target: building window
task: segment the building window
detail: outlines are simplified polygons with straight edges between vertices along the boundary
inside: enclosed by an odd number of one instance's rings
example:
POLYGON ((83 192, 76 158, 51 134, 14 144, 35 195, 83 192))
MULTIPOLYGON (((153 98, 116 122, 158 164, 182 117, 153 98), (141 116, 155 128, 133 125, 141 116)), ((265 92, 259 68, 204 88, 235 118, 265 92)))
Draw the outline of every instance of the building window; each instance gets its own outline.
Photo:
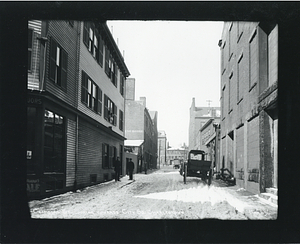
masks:
POLYGON ((237 42, 239 42, 241 37, 243 33, 243 22, 237 22, 237 42))
POLYGON ((109 150, 110 152, 109 148, 110 148, 108 144, 103 143, 102 146, 102 168, 107 169, 109 168, 109 150))
POLYGON ((222 87, 221 96, 221 114, 223 120, 225 117, 225 101, 224 97, 225 93, 225 84, 223 88, 222 87))
POLYGON ((68 57, 67 53, 57 42, 52 39, 51 38, 50 57, 50 73, 49 71, 50 78, 54 83, 61 87, 65 89, 67 88, 67 69, 68 57))
POLYGON ((112 66, 111 73, 111 80, 113 84, 117 87, 117 66, 115 62, 112 62, 111 65, 112 66))
POLYGON ((99 32, 97 28, 95 28, 94 24, 90 22, 84 22, 83 35, 83 41, 89 51, 92 55, 102 67, 103 65, 103 41, 99 32))
POLYGON ((105 45, 105 72, 109 78, 111 77, 110 62, 110 54, 108 49, 105 45))
POLYGON ((228 38, 229 39, 228 42, 229 58, 228 60, 230 60, 233 54, 232 49, 232 39, 231 41, 232 37, 232 30, 231 32, 233 24, 232 21, 229 27, 228 38))
POLYGON ((243 85, 245 77, 245 73, 244 71, 245 69, 244 64, 245 66, 243 59, 243 54, 241 54, 238 60, 237 67, 237 102, 239 103, 243 98, 243 85))
POLYGON ((65 132, 64 117, 53 112, 49 110, 45 110, 44 121, 44 168, 45 172, 64 172, 64 156, 65 132))
POLYGON ((119 128, 122 132, 123 130, 123 119, 124 121, 123 115, 123 111, 121 110, 119 110, 119 128))
POLYGON ((250 79, 249 90, 250 90, 256 85, 258 78, 258 48, 257 35, 257 31, 256 28, 251 36, 249 43, 249 64, 250 62, 249 69, 250 79))
POLYGON ((117 107, 110 99, 110 98, 105 95, 104 96, 104 117, 107 121, 113 125, 116 125, 117 113, 117 107))
POLYGON ((32 69, 32 56, 33 40, 33 31, 32 29, 28 29, 28 71, 31 71, 32 69))
POLYGON ((231 72, 229 78, 228 86, 229 84, 228 91, 228 106, 229 104, 228 110, 229 108, 228 113, 230 113, 233 109, 233 104, 232 106, 233 100, 231 96, 233 95, 233 72, 231 72))
POLYGON ((102 91, 90 78, 86 73, 82 71, 82 81, 81 96, 81 100, 86 106, 90 108, 95 112, 101 115, 102 113, 102 91))

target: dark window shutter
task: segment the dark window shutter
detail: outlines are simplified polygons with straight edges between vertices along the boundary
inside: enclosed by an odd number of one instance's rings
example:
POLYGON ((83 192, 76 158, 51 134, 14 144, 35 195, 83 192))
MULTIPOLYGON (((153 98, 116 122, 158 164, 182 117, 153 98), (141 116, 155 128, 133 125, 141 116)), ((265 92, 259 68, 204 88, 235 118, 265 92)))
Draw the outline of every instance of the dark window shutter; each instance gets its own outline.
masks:
POLYGON ((65 52, 62 48, 61 51, 61 87, 65 88, 66 90, 67 86, 67 68, 68 60, 68 56, 67 52, 65 52))
POLYGON ((114 109, 114 116, 113 114, 114 118, 113 124, 116 126, 117 122, 117 106, 114 104, 113 103, 114 109))
POLYGON ((83 41, 86 46, 89 47, 89 24, 88 22, 84 22, 83 33, 83 41))
POLYGON ((100 34, 99 37, 99 63, 101 66, 102 68, 103 66, 103 43, 104 45, 103 40, 100 34))
POLYGON ((110 56, 109 51, 106 46, 105 48, 105 71, 109 78, 110 76, 109 61, 110 56))
POLYGON ((107 119, 108 119, 108 99, 106 95, 104 95, 104 118, 107 119))
POLYGON ((113 146, 109 146, 109 168, 112 168, 112 164, 113 154, 113 146))
POLYGON ((98 92, 97 97, 98 101, 97 99, 98 105, 98 112, 101 116, 102 112, 102 92, 100 88, 98 86, 98 92))
POLYGON ((52 39, 51 38, 50 51, 50 65, 49 78, 54 81, 55 81, 56 65, 56 52, 57 46, 56 42, 52 39))
POLYGON ((81 101, 86 104, 87 104, 87 77, 85 73, 85 72, 82 71, 82 83, 81 88, 82 86, 81 93, 81 101))
POLYGON ((105 168, 105 145, 106 144, 102 143, 102 168, 105 168))

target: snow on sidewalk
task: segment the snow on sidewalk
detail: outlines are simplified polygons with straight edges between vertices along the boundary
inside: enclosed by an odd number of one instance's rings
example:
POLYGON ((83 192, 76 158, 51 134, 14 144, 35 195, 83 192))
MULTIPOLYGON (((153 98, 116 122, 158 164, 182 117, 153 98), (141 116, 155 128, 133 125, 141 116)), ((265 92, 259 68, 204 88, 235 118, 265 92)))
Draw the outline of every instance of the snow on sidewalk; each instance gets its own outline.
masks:
POLYGON ((134 197, 141 198, 155 199, 164 200, 179 201, 186 202, 190 202, 194 203, 199 202, 203 203, 205 202, 209 202, 213 205, 226 201, 237 210, 240 212, 244 212, 244 209, 250 205, 238 199, 220 188, 214 186, 210 186, 204 185, 206 186, 200 186, 186 189, 164 192, 153 193, 145 195, 139 196, 134 197))

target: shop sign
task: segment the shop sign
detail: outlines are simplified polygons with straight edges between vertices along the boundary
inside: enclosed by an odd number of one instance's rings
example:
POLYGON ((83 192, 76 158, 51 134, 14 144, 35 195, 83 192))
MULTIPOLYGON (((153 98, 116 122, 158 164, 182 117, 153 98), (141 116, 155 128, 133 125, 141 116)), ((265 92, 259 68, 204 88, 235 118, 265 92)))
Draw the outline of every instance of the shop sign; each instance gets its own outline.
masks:
POLYGON ((27 179, 27 191, 30 192, 39 192, 40 190, 40 186, 39 179, 27 179))
POLYGON ((28 96, 27 101, 28 104, 35 105, 42 105, 42 98, 38 97, 28 96))
POLYGON ((32 151, 27 151, 27 159, 32 159, 32 151))

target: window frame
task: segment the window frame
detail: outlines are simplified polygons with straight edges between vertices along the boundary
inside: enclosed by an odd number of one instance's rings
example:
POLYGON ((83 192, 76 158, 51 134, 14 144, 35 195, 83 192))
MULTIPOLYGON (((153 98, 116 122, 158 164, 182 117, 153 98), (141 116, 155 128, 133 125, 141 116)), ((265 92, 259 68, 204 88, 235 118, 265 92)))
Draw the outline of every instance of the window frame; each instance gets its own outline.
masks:
POLYGON ((102 115, 102 91, 100 87, 83 71, 82 70, 81 97, 81 102, 87 107, 97 114, 102 115), (89 92, 89 88, 90 86, 90 90, 89 92))
POLYGON ((124 129, 124 112, 121 110, 119 110, 119 128, 122 132, 124 129))
POLYGON ((31 28, 29 28, 28 31, 28 62, 27 67, 29 72, 30 72, 34 71, 32 69, 33 63, 32 59, 33 61, 33 44, 34 34, 34 30, 31 28), (32 45, 30 46, 29 47, 29 42, 32 45), (30 60, 29 57, 29 55, 30 56, 30 60), (31 31, 31 36, 30 34, 31 31), (29 38, 30 36, 30 40, 29 38), (30 52, 30 55, 29 54, 30 52))
POLYGON ((258 63, 259 65, 258 58, 258 50, 256 50, 256 65, 255 67, 252 67, 253 68, 256 70, 256 80, 252 81, 252 77, 251 72, 252 72, 251 66, 254 62, 252 61, 255 61, 255 56, 254 54, 254 58, 251 54, 252 51, 251 46, 252 48, 251 43, 253 43, 253 45, 256 45, 256 49, 258 49, 258 32, 256 27, 251 34, 249 40, 249 92, 256 86, 258 78, 259 73, 258 72, 258 63), (255 42, 257 43, 254 43, 255 42))
MULTIPOLYGON (((55 134, 57 134, 57 128, 61 128, 61 138, 62 136, 61 143, 62 141, 61 148, 61 160, 58 169, 49 169, 51 170, 46 169, 46 153, 44 152, 44 163, 43 168, 44 172, 52 172, 65 173, 65 160, 66 160, 65 156, 66 156, 65 152, 66 148, 66 144, 65 142, 66 138, 65 134, 66 130, 65 125, 66 127, 66 118, 60 114, 52 111, 51 109, 45 108, 44 117, 44 121, 47 120, 46 119, 45 115, 47 111, 53 114, 53 121, 48 124, 53 126, 51 127, 52 133, 52 140, 51 144, 52 150, 52 157, 56 156, 55 155, 55 148, 57 148, 57 144, 55 141, 55 134), (62 121, 62 123, 56 123, 56 119, 57 115, 62 121)), ((50 147, 46 145, 46 139, 44 139, 43 149, 45 152, 45 148, 48 147, 48 148, 50 147)), ((44 124, 44 138, 46 134, 46 126, 45 128, 46 123, 45 121, 44 124)), ((57 158, 56 161, 57 163, 57 158)))
POLYGON ((68 58, 68 54, 62 46, 52 38, 51 39, 50 49, 50 53, 49 60, 50 58, 49 67, 50 65, 49 72, 49 78, 51 81, 62 89, 65 90, 67 89, 67 82, 68 58))
POLYGON ((115 126, 117 125, 117 107, 111 99, 105 94, 104 95, 104 116, 105 120, 106 120, 111 124, 115 126))

